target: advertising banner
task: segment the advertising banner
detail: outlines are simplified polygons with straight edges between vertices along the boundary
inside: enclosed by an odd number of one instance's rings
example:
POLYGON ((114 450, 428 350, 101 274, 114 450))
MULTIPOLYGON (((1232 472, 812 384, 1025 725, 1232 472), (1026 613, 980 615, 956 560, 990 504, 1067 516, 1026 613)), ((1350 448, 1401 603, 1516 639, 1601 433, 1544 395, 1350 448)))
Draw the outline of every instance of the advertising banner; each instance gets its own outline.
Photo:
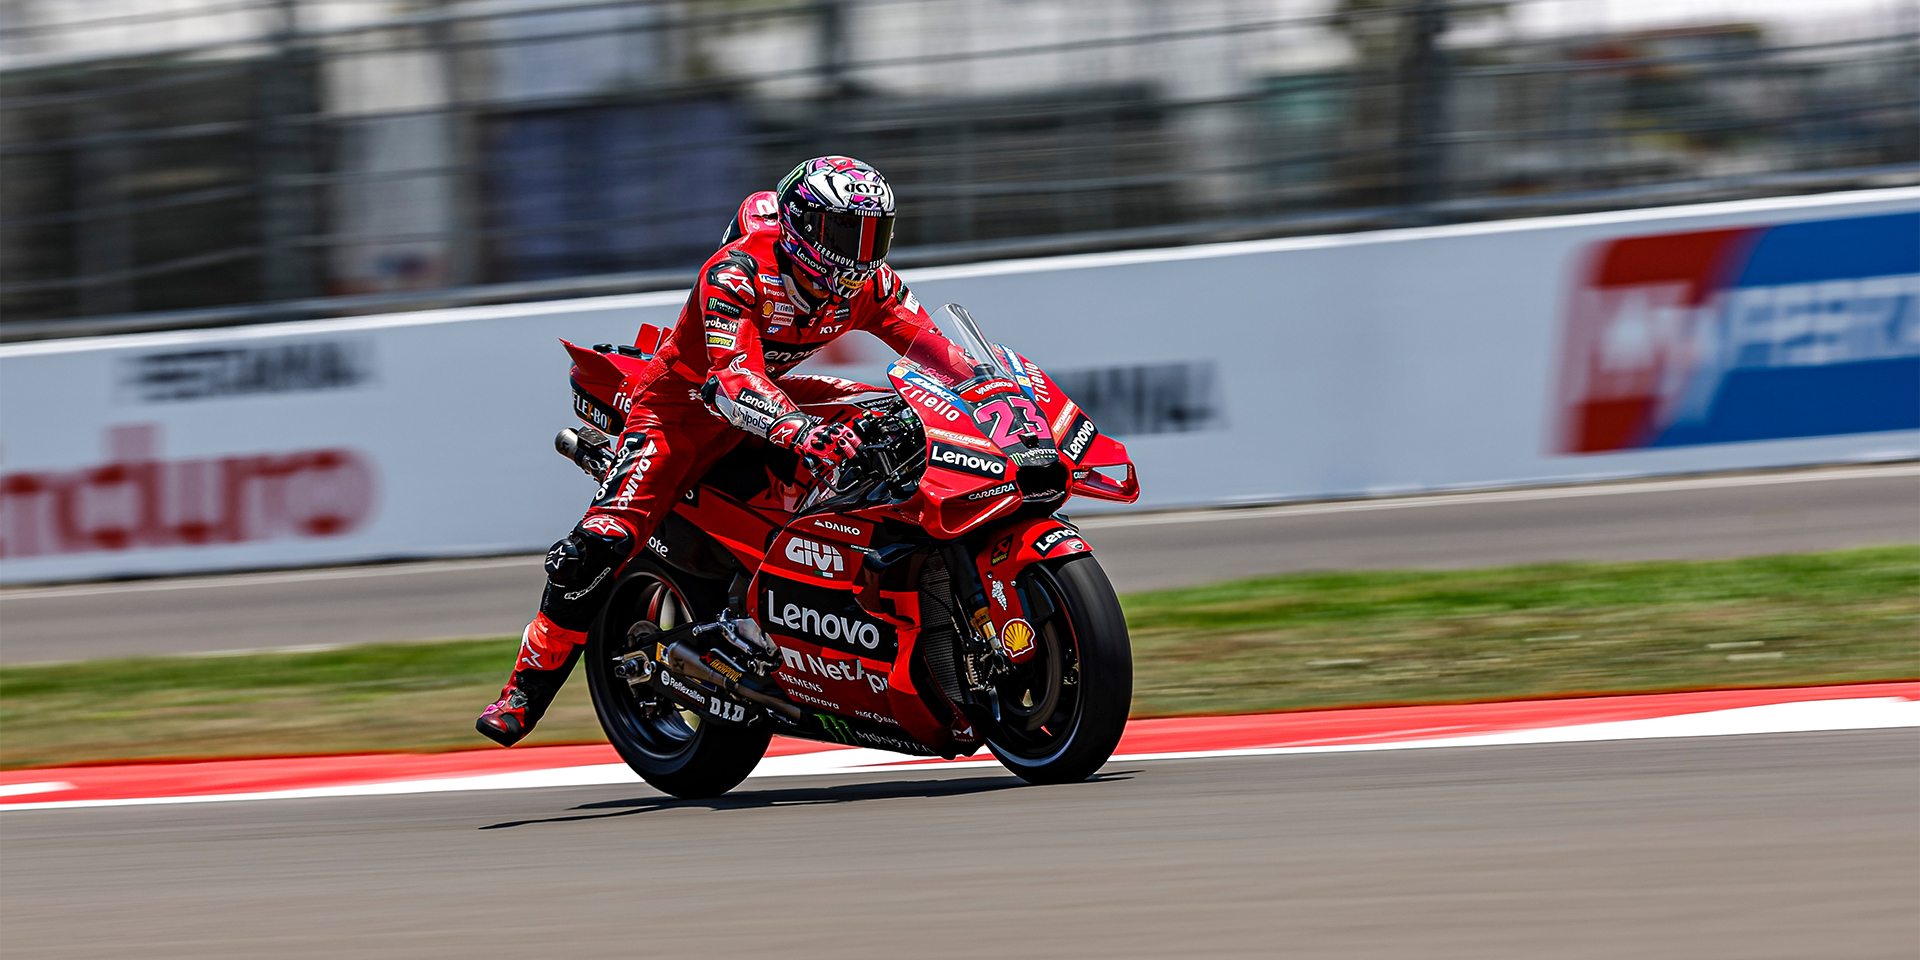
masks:
MULTIPOLYGON (((1140 467, 1141 510, 1920 456, 1920 189, 1895 190, 935 268, 903 273, 923 304, 963 303, 988 333, 1036 362, 1108 432, 1126 442, 1140 467)), ((550 450, 554 431, 574 422, 561 336, 580 344, 629 344, 640 324, 672 325, 684 292, 0 346, 0 582, 23 582, 541 550, 572 526, 592 493, 591 482, 550 450)), ((891 356, 869 336, 838 339, 802 370, 875 380, 891 356)))

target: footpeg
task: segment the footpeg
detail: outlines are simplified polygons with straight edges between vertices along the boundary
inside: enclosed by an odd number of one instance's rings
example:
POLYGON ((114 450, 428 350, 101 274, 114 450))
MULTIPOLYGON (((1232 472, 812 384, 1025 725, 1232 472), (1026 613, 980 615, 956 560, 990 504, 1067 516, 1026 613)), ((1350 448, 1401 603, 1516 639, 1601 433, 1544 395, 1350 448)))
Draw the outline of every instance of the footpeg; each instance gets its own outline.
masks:
POLYGON ((647 655, 646 651, 641 650, 616 658, 613 670, 615 676, 625 680, 630 686, 639 686, 651 680, 656 672, 656 665, 647 655))
POLYGON ((722 620, 695 628, 694 636, 709 636, 717 632, 722 643, 736 651, 740 657, 757 668, 753 671, 762 676, 781 662, 780 648, 772 642, 752 619, 744 619, 722 620))

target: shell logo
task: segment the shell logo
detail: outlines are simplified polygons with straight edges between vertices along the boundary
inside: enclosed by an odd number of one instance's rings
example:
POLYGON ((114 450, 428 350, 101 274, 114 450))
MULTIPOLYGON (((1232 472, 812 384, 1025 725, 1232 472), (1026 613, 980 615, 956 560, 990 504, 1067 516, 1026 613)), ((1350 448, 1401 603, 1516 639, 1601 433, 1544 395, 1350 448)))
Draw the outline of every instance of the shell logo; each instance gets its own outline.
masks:
POLYGON ((1030 624, 1023 619, 1016 618, 1008 622, 1003 629, 1000 639, 1004 650, 1009 658, 1018 661, 1031 653, 1034 648, 1034 631, 1030 624))

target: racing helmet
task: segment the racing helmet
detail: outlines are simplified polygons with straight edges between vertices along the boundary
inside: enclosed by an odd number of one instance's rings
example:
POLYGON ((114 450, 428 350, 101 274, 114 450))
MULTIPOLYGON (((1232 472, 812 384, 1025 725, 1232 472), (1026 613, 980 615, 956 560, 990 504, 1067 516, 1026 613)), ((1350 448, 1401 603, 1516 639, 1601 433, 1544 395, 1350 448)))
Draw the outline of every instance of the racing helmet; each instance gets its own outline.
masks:
POLYGON ((776 187, 781 248, 795 271, 836 300, 854 295, 866 284, 887 254, 892 239, 896 210, 893 194, 886 180, 872 166, 850 157, 828 156, 807 160, 793 169, 776 187))

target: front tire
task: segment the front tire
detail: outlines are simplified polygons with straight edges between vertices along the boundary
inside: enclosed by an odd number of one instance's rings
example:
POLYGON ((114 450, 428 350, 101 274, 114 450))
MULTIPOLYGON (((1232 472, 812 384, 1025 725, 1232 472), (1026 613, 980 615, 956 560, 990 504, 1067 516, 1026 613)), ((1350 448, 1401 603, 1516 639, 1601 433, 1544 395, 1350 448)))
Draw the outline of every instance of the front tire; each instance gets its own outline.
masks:
POLYGON ((624 761, 649 784, 667 794, 683 798, 708 798, 722 795, 745 779, 763 757, 772 735, 767 726, 712 722, 654 693, 649 687, 632 687, 613 672, 613 659, 646 643, 649 635, 688 622, 712 621, 724 607, 723 592, 710 582, 693 578, 641 556, 628 564, 588 639, 584 655, 591 696, 603 730, 624 761))
POLYGON ((1089 554, 1055 565, 1036 564, 1021 575, 1031 611, 1044 599, 1048 616, 1034 624, 1040 648, 1021 670, 996 683, 1001 721, 989 727, 988 747, 1008 770, 1034 784, 1078 782, 1094 774, 1111 756, 1124 730, 1130 706, 1133 675, 1129 635, 1116 595, 1098 562, 1089 554))

